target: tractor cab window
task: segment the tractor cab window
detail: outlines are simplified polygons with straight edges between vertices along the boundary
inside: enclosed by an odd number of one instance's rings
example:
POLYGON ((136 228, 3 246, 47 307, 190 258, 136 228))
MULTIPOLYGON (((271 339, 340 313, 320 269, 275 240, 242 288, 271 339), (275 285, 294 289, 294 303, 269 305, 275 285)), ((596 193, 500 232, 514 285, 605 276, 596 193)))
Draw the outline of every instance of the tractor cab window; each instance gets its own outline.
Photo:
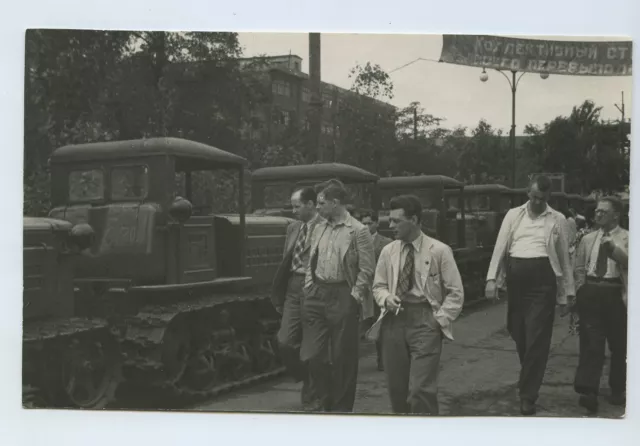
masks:
POLYGON ((220 213, 231 213, 238 212, 238 173, 224 170, 202 171, 191 171, 191 196, 189 197, 187 193, 187 174, 183 171, 176 172, 174 180, 174 195, 183 197, 191 201, 194 216, 210 215, 220 213))
POLYGON ((118 167, 111 170, 111 196, 112 200, 120 201, 133 200, 139 200, 143 199, 147 196, 148 188, 148 170, 147 166, 127 166, 125 167, 118 167))
POLYGON ((372 208, 374 185, 367 183, 361 183, 359 184, 346 184, 345 187, 347 190, 349 197, 350 204, 352 204, 356 208, 372 208))
POLYGON ((381 200, 383 209, 389 209, 391 199, 396 196, 406 194, 412 194, 416 196, 420 199, 423 209, 440 210, 440 204, 438 198, 438 191, 434 189, 423 189, 421 190, 387 190, 381 191, 381 200))
POLYGON ((282 209, 291 207, 291 195, 294 189, 293 185, 289 184, 276 184, 274 185, 267 185, 264 189, 264 207, 267 209, 282 209))
POLYGON ((100 169, 89 169, 85 170, 81 170, 71 171, 69 175, 69 202, 86 202, 104 199, 104 172, 100 169))

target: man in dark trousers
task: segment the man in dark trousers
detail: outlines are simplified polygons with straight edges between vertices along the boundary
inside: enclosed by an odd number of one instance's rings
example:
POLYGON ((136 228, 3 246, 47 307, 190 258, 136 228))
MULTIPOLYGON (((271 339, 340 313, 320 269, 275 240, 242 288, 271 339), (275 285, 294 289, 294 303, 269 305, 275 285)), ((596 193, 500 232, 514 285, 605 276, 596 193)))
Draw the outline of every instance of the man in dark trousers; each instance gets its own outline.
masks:
POLYGON ((373 277, 374 263, 373 241, 368 229, 349 214, 345 206, 348 196, 344 186, 338 182, 333 182, 318 194, 317 206, 320 213, 326 220, 317 224, 312 234, 310 258, 305 281, 305 296, 303 308, 303 338, 301 350, 301 359, 308 362, 312 386, 315 394, 314 403, 307 408, 316 411, 352 412, 355 398, 358 369, 359 325, 361 312, 364 319, 373 315, 373 303, 370 289, 373 277))
POLYGON ((373 290, 376 303, 383 308, 381 315, 369 334, 375 331, 375 325, 379 326, 378 333, 382 340, 384 366, 393 413, 409 413, 435 416, 439 414, 437 394, 437 382, 444 335, 452 341, 452 323, 462 311, 464 296, 462 280, 450 247, 424 234, 421 230, 422 207, 418 198, 411 195, 393 197, 390 202, 390 226, 397 239, 383 248, 376 268, 373 290))
POLYGON ((575 297, 573 272, 569 251, 565 216, 547 205, 551 191, 551 180, 542 174, 532 180, 529 187, 529 201, 523 205, 509 210, 502 223, 496 242, 487 275, 485 294, 488 299, 498 299, 497 290, 503 286, 506 277, 508 300, 507 328, 515 342, 521 365, 519 388, 522 415, 533 415, 536 411, 535 405, 544 376, 550 349, 556 302, 561 306, 561 317, 568 313, 567 302, 575 297))
POLYGON ((573 388, 581 395, 578 403, 592 413, 597 412, 601 376, 605 358, 605 345, 607 341, 611 352, 611 362, 609 376, 609 385, 611 390, 610 403, 617 405, 625 405, 627 342, 627 289, 629 233, 619 225, 623 207, 621 200, 616 197, 606 197, 599 200, 595 213, 595 220, 599 229, 583 236, 576 253, 575 278, 577 294, 576 306, 579 318, 580 357, 573 388))
MULTIPOLYGON (((366 210, 362 212, 361 221, 368 228, 373 237, 373 241, 375 258, 376 265, 378 261, 382 250, 387 244, 392 243, 392 240, 378 233, 378 216, 374 211, 366 210)), ((377 367, 380 372, 384 370, 382 359, 382 345, 380 337, 376 342, 377 358, 377 367)), ((374 305, 374 320, 379 317, 381 309, 379 305, 374 305)))
POLYGON ((308 265, 310 235, 318 222, 322 220, 316 209, 317 196, 313 188, 307 187, 295 191, 292 195, 291 200, 293 212, 299 221, 291 223, 287 229, 283 260, 277 270, 272 289, 272 303, 282 315, 281 326, 277 336, 281 355, 287 369, 297 381, 303 381, 302 396, 302 404, 307 403, 312 393, 306 368, 300 360, 300 347, 302 339, 302 322, 301 309, 303 298, 303 288, 306 270, 308 265))

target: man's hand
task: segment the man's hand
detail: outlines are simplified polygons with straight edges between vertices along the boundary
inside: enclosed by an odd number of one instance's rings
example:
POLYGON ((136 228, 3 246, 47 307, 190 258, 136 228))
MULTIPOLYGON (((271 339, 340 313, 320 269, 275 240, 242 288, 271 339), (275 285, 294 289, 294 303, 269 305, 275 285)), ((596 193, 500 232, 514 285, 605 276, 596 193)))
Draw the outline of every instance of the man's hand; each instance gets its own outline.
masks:
POLYGON ((499 296, 495 280, 488 280, 486 284, 485 291, 485 297, 490 300, 499 300, 499 296))
POLYGON ((385 304, 386 308, 390 311, 395 313, 399 311, 401 306, 401 299, 394 295, 389 295, 386 299, 385 304))
POLYGON ((274 308, 276 309, 276 310, 281 316, 283 313, 283 308, 282 306, 278 306, 274 308))

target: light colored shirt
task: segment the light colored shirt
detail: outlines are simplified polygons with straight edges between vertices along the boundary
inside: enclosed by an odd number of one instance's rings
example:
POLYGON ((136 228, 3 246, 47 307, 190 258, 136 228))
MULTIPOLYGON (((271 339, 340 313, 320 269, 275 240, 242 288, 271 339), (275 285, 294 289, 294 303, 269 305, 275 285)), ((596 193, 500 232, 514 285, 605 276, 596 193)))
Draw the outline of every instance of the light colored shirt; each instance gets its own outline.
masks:
POLYGON ((320 281, 332 283, 338 283, 346 281, 346 278, 340 255, 340 245, 339 240, 349 239, 348 233, 351 231, 351 223, 343 216, 340 220, 329 222, 325 222, 326 229, 324 229, 318 244, 318 258, 317 267, 315 272, 316 276, 320 281))
MULTIPOLYGON (((414 275, 412 283, 412 288, 403 296, 399 296, 403 301, 412 302, 423 302, 427 301, 426 291, 421 279, 423 276, 424 271, 421 271, 427 266, 416 261, 417 255, 421 250, 423 237, 419 235, 412 243, 414 251, 414 275)), ((399 267, 398 271, 402 271, 405 264, 408 253, 408 249, 406 247, 406 243, 403 243, 399 261, 399 267)))
MULTIPOLYGON (((321 217, 317 213, 312 219, 305 223, 301 226, 299 236, 303 232, 306 225, 307 231, 304 242, 305 247, 308 245, 311 234, 311 230, 321 217)), ((291 268, 294 273, 303 274, 306 272, 306 268, 309 262, 309 250, 307 249, 302 253, 301 257, 302 263, 304 267, 295 269, 291 268)), ((295 251, 295 244, 294 249, 295 251)), ((297 239, 296 242, 297 245, 297 239)))
MULTIPOLYGON (((596 238, 590 255, 587 267, 587 275, 591 277, 596 277, 597 260, 601 242, 604 232, 601 228, 597 232, 596 238)), ((603 278, 608 279, 620 278, 620 271, 616 262, 608 256, 607 261, 607 269, 603 278)), ((610 235, 616 244, 621 244, 624 242, 621 240, 622 232, 618 226, 611 231, 610 230, 610 235)))
POLYGON ((537 218, 531 218, 528 208, 515 232, 514 230, 513 239, 509 253, 511 257, 518 258, 533 258, 548 257, 545 233, 545 215, 550 212, 548 207, 537 218))

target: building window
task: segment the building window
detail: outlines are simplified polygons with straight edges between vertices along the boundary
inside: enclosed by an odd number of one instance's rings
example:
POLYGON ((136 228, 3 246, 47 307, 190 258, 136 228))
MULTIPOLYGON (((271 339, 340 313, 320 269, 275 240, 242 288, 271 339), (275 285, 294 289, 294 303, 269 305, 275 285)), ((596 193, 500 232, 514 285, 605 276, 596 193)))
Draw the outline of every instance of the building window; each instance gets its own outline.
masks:
POLYGON ((280 125, 289 126, 289 125, 291 121, 291 112, 289 111, 274 111, 273 116, 273 120, 274 124, 280 125))
POLYGON ((300 63, 296 61, 295 63, 294 61, 294 66, 296 71, 300 71, 300 63))
POLYGON ((280 81, 273 81, 272 84, 272 93, 288 97, 292 96, 291 95, 291 90, 290 85, 288 82, 280 81))
POLYGON ((323 103, 327 108, 331 108, 333 103, 333 97, 329 94, 323 94, 323 103))
POLYGON ((308 88, 304 87, 302 91, 302 100, 305 102, 309 103, 311 100, 311 92, 308 88))

